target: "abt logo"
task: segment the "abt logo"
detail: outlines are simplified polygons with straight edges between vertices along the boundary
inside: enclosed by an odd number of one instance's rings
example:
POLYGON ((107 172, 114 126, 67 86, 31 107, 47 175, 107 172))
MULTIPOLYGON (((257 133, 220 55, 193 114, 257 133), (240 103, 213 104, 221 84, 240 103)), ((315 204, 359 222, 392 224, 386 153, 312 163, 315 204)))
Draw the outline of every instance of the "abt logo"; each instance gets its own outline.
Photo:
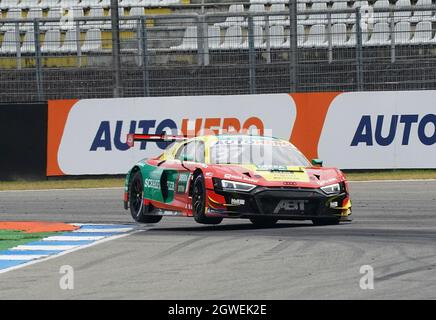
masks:
POLYGON ((309 200, 281 200, 276 207, 274 211, 274 213, 279 213, 281 210, 286 211, 304 211, 305 207, 305 203, 309 202, 307 201, 309 200))

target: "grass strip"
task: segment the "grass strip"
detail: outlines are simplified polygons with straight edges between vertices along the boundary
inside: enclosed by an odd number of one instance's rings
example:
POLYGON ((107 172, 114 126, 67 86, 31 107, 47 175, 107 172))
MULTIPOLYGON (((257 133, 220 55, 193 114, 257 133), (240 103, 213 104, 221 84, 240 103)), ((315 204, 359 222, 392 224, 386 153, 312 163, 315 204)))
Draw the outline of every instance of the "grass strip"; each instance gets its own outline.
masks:
POLYGON ((23 245, 30 242, 37 241, 49 236, 53 235, 55 233, 25 233, 21 231, 9 230, 0 230, 0 250, 5 250, 19 245, 23 245))

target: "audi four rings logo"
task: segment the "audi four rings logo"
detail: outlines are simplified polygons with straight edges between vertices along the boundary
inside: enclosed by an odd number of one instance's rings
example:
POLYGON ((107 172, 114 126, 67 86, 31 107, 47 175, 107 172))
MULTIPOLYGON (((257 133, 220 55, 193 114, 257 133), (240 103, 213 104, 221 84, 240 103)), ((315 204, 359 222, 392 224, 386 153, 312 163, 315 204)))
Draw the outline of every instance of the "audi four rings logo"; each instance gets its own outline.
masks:
POLYGON ((293 186, 297 185, 297 182, 287 181, 283 182, 284 185, 289 186, 293 186))

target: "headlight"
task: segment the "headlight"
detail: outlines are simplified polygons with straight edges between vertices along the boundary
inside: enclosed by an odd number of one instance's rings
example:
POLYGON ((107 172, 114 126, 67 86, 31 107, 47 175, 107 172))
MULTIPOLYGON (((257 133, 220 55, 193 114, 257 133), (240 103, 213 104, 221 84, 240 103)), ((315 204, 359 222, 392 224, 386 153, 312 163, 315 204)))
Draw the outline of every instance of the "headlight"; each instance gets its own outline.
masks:
POLYGON ((223 190, 230 191, 243 191, 247 192, 250 191, 255 188, 255 185, 240 182, 236 182, 227 180, 221 180, 221 185, 223 189, 223 190))
POLYGON ((321 186, 321 190, 328 194, 335 194, 340 192, 341 191, 341 187, 339 183, 336 183, 334 184, 322 187, 321 186))

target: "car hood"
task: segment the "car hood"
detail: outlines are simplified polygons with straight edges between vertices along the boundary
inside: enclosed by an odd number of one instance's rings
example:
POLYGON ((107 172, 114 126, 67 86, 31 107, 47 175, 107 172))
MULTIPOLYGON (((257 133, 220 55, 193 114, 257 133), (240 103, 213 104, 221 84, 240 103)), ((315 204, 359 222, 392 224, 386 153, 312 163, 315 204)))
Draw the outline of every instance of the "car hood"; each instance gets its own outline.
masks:
POLYGON ((301 187, 316 188, 342 181, 343 177, 339 170, 332 168, 309 167, 293 166, 267 166, 245 165, 225 165, 221 164, 212 166, 216 169, 214 176, 219 178, 267 186, 294 186, 301 187))

